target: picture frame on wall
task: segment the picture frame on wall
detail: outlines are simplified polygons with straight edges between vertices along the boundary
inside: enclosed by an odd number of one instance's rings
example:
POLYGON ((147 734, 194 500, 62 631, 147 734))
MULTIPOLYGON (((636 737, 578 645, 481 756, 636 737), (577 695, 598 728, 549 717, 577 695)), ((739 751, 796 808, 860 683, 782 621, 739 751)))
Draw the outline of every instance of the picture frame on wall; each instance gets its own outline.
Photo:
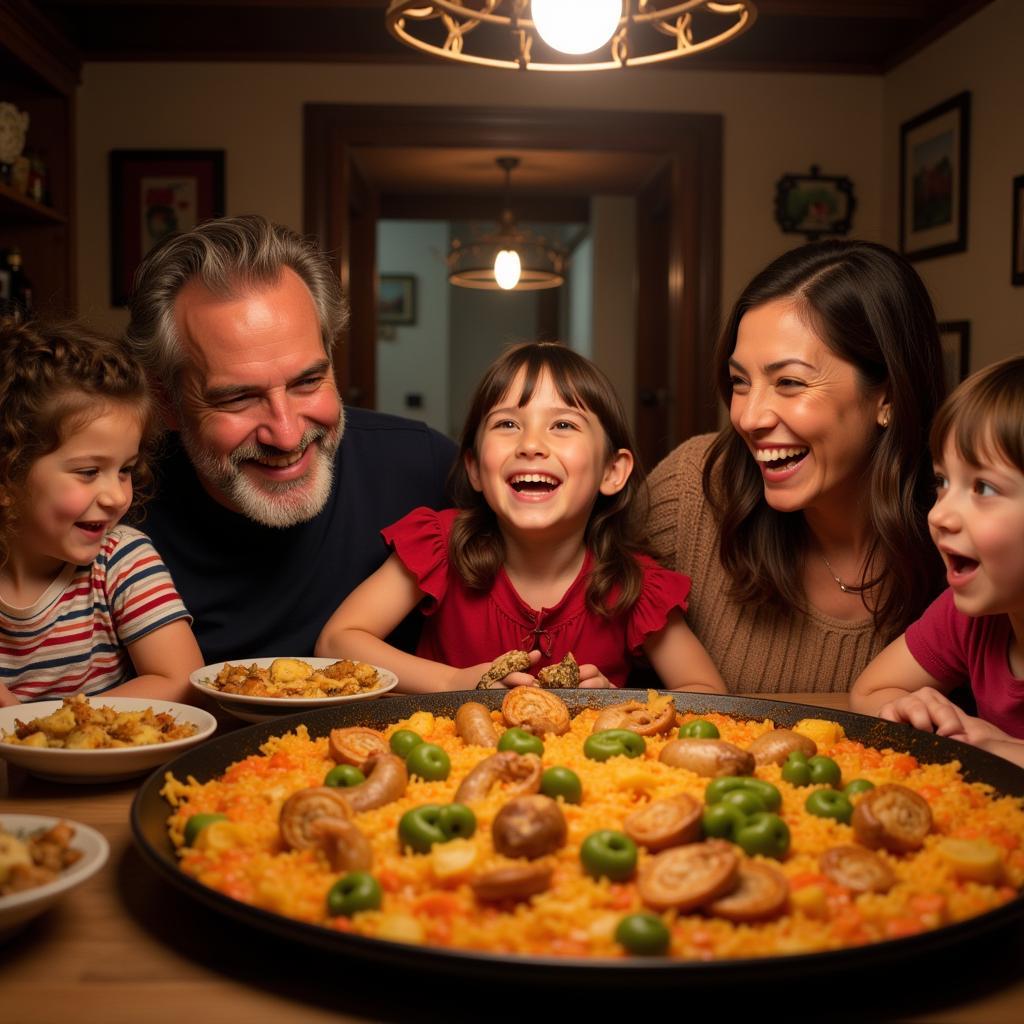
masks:
POLYGON ((971 94, 967 90, 901 124, 900 151, 900 250, 910 261, 967 251, 968 193, 971 94))
POLYGON ((940 322, 938 328, 942 351, 947 393, 953 390, 970 373, 970 322, 965 320, 940 322))
POLYGON ((112 150, 109 155, 110 195, 111 305, 127 306, 136 269, 150 249, 170 233, 192 229, 202 221, 225 214, 225 154, 223 150, 112 150))
POLYGON ((412 275, 393 275, 385 274, 380 276, 378 288, 377 317, 379 324, 394 325, 412 325, 416 323, 416 278, 412 275))
POLYGON ((1013 178, 1012 224, 1011 284, 1016 286, 1024 285, 1024 174, 1013 178))
POLYGON ((821 176, 818 165, 812 165, 809 174, 786 174, 776 183, 775 218, 783 232, 801 234, 812 241, 824 235, 834 236, 847 234, 851 227, 853 211, 856 205, 852 181, 847 176, 821 176))

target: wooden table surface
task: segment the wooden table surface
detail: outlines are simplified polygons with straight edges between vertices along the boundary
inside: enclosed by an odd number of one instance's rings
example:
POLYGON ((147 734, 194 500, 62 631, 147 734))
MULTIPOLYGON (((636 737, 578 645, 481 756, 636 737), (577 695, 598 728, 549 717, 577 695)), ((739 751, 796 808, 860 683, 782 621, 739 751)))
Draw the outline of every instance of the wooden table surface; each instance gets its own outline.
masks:
MULTIPOLYGON (((496 991, 496 985, 391 969, 352 962, 245 927, 184 895, 149 869, 132 844, 127 814, 138 782, 74 787, 37 780, 12 767, 5 787, 0 775, 0 805, 5 811, 69 817, 99 829, 110 842, 110 861, 96 876, 0 946, 0 1023, 37 1024, 102 1021, 106 1024, 152 1024, 230 1020, 250 1024, 332 1021, 521 1020, 538 1017, 541 997, 553 1008, 568 994, 563 987, 540 996, 536 990, 496 991)), ((940 951, 899 964, 854 968, 784 986, 752 985, 741 997, 732 989, 677 990, 667 998, 691 1015, 695 1011, 760 1006, 795 1019, 864 1020, 890 1019, 973 1024, 1024 1021, 1024 923, 978 936, 967 947, 940 951)), ((574 1018, 588 1008, 611 1020, 621 1011, 648 1016, 635 985, 610 992, 572 991, 574 1018)), ((845 709, 846 694, 789 694, 785 699, 845 709)))

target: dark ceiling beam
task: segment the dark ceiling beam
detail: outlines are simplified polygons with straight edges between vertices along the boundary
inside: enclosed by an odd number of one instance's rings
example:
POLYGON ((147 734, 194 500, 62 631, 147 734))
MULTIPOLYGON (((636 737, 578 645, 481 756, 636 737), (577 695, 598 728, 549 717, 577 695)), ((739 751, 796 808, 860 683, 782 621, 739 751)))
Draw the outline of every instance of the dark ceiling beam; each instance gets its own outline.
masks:
POLYGON ((754 0, 759 16, 777 17, 850 18, 916 20, 927 18, 929 12, 930 0, 754 0))

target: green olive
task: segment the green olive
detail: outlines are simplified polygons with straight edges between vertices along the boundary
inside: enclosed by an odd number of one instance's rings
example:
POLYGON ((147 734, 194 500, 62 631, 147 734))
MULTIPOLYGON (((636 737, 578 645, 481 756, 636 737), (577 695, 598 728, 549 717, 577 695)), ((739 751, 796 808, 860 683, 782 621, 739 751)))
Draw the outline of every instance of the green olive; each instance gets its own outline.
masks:
POLYGON ((541 780, 541 793, 554 799, 560 797, 567 803, 578 804, 582 802, 582 785, 579 776, 570 769, 560 766, 554 766, 544 771, 541 780))
POLYGON ((411 729, 398 729, 390 738, 389 744, 392 752, 402 759, 406 759, 412 750, 424 742, 421 736, 411 729))
POLYGON ((469 838, 475 833, 477 821, 474 812, 464 804, 452 803, 447 805, 431 804, 420 805, 404 813, 398 824, 399 846, 421 853, 427 853, 433 845, 459 838, 469 838))
POLYGON ((687 723, 680 728, 678 732, 678 738, 688 738, 715 739, 720 738, 720 733, 717 727, 712 723, 703 719, 696 719, 687 723))
POLYGON ((327 895, 327 911, 330 916, 350 916, 361 911, 380 908, 382 901, 381 887, 375 878, 367 872, 351 872, 334 883, 327 895))
POLYGON ((641 757, 647 748, 643 737, 629 730, 617 729, 608 729, 591 734, 584 742, 583 751, 587 758, 598 761, 604 761, 614 756, 626 756, 632 758, 641 757))
POLYGON ((414 746, 406 758, 406 766, 409 773, 429 781, 440 781, 448 778, 451 768, 450 760, 446 752, 438 745, 423 742, 414 746))
POLYGON ((633 913, 622 918, 615 931, 615 940, 629 952, 638 955, 661 955, 667 952, 670 944, 670 932, 662 919, 653 913, 633 913))
POLYGON ((632 877, 635 871, 638 854, 636 844, 625 834, 618 831, 605 829, 590 834, 583 842, 580 848, 580 857, 584 870, 595 878, 606 877, 613 881, 624 881, 632 877))
POLYGON ((186 846, 193 846, 198 836, 203 829, 214 822, 228 820, 228 816, 222 813, 211 812, 207 813, 198 813, 193 815, 187 820, 184 830, 184 838, 186 846))
POLYGON ((875 784, 865 779, 854 779, 847 783, 844 787, 843 791, 846 795, 851 797, 859 795, 869 791, 875 788, 875 784))
POLYGON ((522 755, 530 753, 542 756, 544 751, 544 745, 540 738, 519 727, 513 727, 506 730, 499 739, 497 746, 498 751, 510 751, 522 755))
POLYGON ((809 795, 805 802, 805 809, 812 815, 825 818, 831 818, 846 824, 850 823, 853 812, 853 807, 848 795, 833 789, 824 788, 816 790, 809 795))
POLYGON ((347 764, 338 764, 327 773, 324 779, 324 785, 331 787, 352 787, 365 781, 365 774, 354 766, 347 764))

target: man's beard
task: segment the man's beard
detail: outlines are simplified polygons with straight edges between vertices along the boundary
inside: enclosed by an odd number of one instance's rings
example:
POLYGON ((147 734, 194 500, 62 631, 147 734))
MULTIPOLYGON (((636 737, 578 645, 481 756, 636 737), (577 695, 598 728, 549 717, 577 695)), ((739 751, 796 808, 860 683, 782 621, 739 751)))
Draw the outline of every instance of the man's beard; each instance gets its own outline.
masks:
POLYGON ((183 424, 180 433, 182 444, 200 478, 214 491, 219 492, 230 506, 253 521, 269 527, 286 528, 311 520, 323 510, 331 492, 334 476, 334 459, 344 432, 344 410, 335 427, 318 426, 305 432, 295 450, 303 452, 313 443, 317 446, 309 469, 303 477, 288 481, 255 480, 241 468, 246 461, 271 458, 285 454, 279 449, 254 443, 247 443, 235 449, 227 456, 219 456, 211 452, 188 426, 183 424))

